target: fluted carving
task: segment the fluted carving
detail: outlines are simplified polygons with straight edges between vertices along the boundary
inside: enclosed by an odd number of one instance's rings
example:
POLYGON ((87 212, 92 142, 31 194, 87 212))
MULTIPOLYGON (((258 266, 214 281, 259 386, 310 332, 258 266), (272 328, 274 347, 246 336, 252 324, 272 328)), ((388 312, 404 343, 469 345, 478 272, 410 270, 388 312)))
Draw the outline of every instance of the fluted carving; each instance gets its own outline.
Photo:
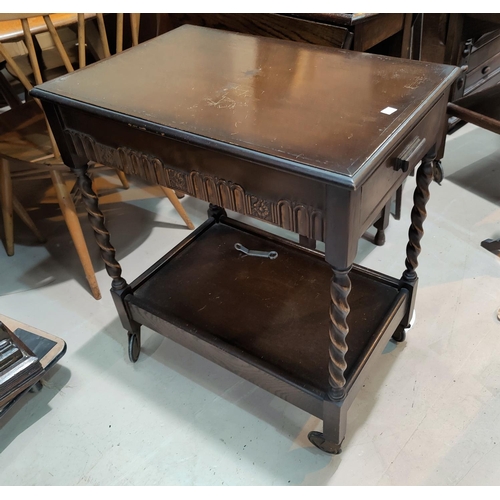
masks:
MULTIPOLYGON (((312 239, 324 241, 324 225, 322 212, 316 208, 291 200, 270 200, 246 191, 244 187, 229 180, 193 170, 188 172, 176 168, 151 155, 125 147, 113 148, 96 142, 93 137, 73 130, 67 130, 78 155, 86 159, 124 170, 125 174, 137 175, 149 182, 169 187, 218 206, 274 224, 312 239)), ((180 157, 179 164, 184 163, 180 157)))
POLYGON ((416 269, 418 265, 418 257, 421 251, 421 247, 420 242, 424 234, 423 225, 427 215, 426 208, 425 208, 430 196, 429 190, 429 186, 432 180, 433 162, 435 155, 430 156, 426 156, 418 170, 416 176, 416 187, 413 198, 414 204, 411 213, 411 223, 409 231, 409 241, 406 248, 406 259, 405 261, 406 269, 403 274, 403 278, 407 281, 415 281, 417 277, 416 269))
POLYGON ((75 170, 77 177, 78 186, 81 192, 91 227, 93 228, 96 241, 100 249, 101 257, 103 259, 108 274, 112 279, 112 285, 113 289, 120 290, 127 286, 126 282, 121 276, 121 267, 115 257, 115 250, 110 241, 110 236, 105 225, 104 216, 98 205, 98 198, 92 187, 92 182, 87 173, 87 166, 75 170))
POLYGON ((348 296, 351 290, 351 282, 348 274, 351 268, 339 271, 333 268, 333 274, 330 289, 331 302, 329 312, 329 336, 330 340, 329 351, 329 379, 330 389, 328 395, 331 400, 338 400, 344 398, 344 388, 346 381, 344 375, 347 365, 345 360, 345 356, 348 350, 346 339, 349 329, 347 322, 347 317, 350 311, 348 303, 348 296))

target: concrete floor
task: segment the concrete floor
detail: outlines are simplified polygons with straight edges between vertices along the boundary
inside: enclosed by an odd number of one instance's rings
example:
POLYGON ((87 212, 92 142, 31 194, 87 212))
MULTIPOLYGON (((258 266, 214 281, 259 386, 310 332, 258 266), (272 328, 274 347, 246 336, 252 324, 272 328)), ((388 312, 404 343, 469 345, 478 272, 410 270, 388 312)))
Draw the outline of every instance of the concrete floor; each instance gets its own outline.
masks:
MULTIPOLYGON (((306 440, 309 431, 322 428, 319 420, 143 327, 143 350, 135 366, 127 360, 125 336, 108 291, 110 285, 83 214, 82 218, 103 296, 99 302, 92 299, 48 182, 34 186, 16 184, 17 192, 48 239, 46 246, 37 244, 20 221, 16 220, 16 255, 9 259, 0 247, 0 312, 65 339, 69 351, 46 376, 42 392, 28 395, 0 421, 0 485, 499 485, 500 477, 500 323, 495 316, 500 303, 500 259, 480 247, 481 240, 500 235, 500 137, 468 125, 448 138, 444 164, 447 176, 441 186, 433 183, 419 269, 420 279, 416 322, 404 344, 390 343, 349 411, 347 435, 341 456, 330 456, 319 451, 306 440)), ((136 183, 127 191, 120 190, 112 176, 99 179, 101 201, 126 279, 130 281, 189 233, 160 190, 136 183)), ((414 177, 405 186, 402 221, 391 220, 385 247, 375 247, 368 236, 360 241, 357 262, 397 277, 402 273, 414 177)), ((206 203, 187 197, 182 201, 196 226, 205 219, 206 203)))

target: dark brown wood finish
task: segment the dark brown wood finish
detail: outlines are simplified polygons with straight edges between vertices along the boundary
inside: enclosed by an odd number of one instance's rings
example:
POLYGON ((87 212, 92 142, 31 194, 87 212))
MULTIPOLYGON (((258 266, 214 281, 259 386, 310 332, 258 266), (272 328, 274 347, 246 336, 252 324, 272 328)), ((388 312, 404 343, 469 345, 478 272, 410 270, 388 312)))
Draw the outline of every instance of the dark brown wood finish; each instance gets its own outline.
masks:
POLYGON ((459 72, 457 68, 332 49, 189 26, 185 26, 89 68, 36 88, 32 93, 42 101, 64 159, 78 173, 89 216, 113 283, 112 293, 123 324, 129 333, 129 357, 135 362, 140 351, 140 324, 150 327, 323 419, 324 433, 311 433, 310 440, 326 452, 339 453, 345 430, 347 409, 389 337, 401 341, 415 301, 417 260, 428 193, 429 167, 445 139, 445 111, 450 89, 459 72), (154 183, 177 189, 211 203, 208 221, 129 286, 121 275, 95 194, 85 175, 86 161, 102 161, 154 183), (378 219, 383 208, 425 155, 425 160, 418 173, 407 258, 407 270, 400 281, 353 265, 359 239, 366 228, 378 219), (227 218, 224 207, 300 233, 300 244, 288 242, 227 218), (244 256, 233 247, 236 242, 254 250, 279 252, 275 260, 244 256), (312 249, 314 240, 325 240, 325 255, 312 249), (184 284, 174 293, 169 289, 175 282, 184 284), (157 65, 161 57, 169 63, 157 65))
POLYGON ((453 115, 465 121, 498 134, 500 134, 500 85, 496 85, 479 92, 462 98, 448 104, 448 112, 453 115))
POLYGON ((412 14, 392 13, 358 13, 350 14, 334 13, 324 14, 320 13, 298 14, 228 14, 198 13, 180 14, 159 14, 161 33, 187 24, 256 35, 340 48, 352 49, 360 51, 374 51, 388 55, 409 57, 409 39, 411 35, 411 24, 412 14), (382 42, 386 42, 380 51, 376 51, 382 42))
POLYGON ((335 26, 315 20, 299 19, 287 15, 273 14, 219 14, 179 13, 177 14, 159 14, 163 33, 164 32, 187 24, 231 31, 253 35, 263 36, 332 47, 349 49, 352 41, 352 34, 347 27, 335 26))
MULTIPOLYGON (((422 54, 421 59, 425 61, 457 65, 464 68, 464 73, 457 81, 452 94, 453 100, 485 89, 500 82, 500 59, 498 55, 500 51, 500 14, 496 13, 486 14, 473 14, 456 13, 452 14, 423 14, 422 54)), ((450 126, 456 126, 456 120, 450 120, 450 126)))

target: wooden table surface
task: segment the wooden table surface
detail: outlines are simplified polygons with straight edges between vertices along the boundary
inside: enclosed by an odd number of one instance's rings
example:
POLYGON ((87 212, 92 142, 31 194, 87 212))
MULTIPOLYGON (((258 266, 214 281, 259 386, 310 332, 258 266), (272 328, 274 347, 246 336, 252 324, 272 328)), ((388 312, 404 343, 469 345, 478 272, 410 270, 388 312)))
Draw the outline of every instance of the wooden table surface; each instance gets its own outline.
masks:
POLYGON ((150 122, 253 150, 324 171, 351 177, 365 166, 367 162, 398 129, 447 86, 455 71, 453 67, 349 51, 333 50, 317 46, 290 43, 187 25, 142 44, 135 49, 79 72, 45 83, 42 90, 150 122))

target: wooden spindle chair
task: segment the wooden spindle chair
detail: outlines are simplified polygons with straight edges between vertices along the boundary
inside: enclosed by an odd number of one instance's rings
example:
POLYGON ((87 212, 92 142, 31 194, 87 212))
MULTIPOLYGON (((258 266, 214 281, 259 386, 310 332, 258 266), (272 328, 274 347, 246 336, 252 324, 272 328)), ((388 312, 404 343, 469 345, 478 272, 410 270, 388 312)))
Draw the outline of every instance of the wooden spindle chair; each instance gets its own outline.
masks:
MULTIPOLYGON (((14 210, 37 236, 41 242, 43 239, 29 216, 12 192, 12 177, 29 178, 33 173, 48 172, 53 183, 60 207, 82 265, 93 296, 97 299, 101 298, 94 271, 76 211, 74 200, 63 179, 62 174, 70 171, 63 163, 51 130, 39 100, 28 100, 20 105, 0 114, 0 188, 7 254, 12 256, 14 252, 13 219, 14 210)), ((21 22, 32 74, 27 76, 0 41, 0 54, 6 61, 10 73, 21 82, 27 92, 35 85, 42 84, 41 62, 36 50, 29 22, 30 18, 41 15, 67 73, 75 70, 49 14, 0 14, 0 21, 17 19, 21 22)), ((86 15, 78 13, 76 17, 78 48, 78 67, 85 67, 87 58, 86 15)), ((98 58, 111 56, 103 13, 96 15, 100 46, 92 46, 98 58)), ((164 192, 190 229, 195 228, 172 190, 164 188, 164 192)), ((123 51, 123 34, 124 18, 123 14, 117 14, 116 39, 116 53, 123 51)), ((132 46, 138 44, 140 14, 130 14, 132 46)), ((128 182, 123 172, 115 169, 124 188, 128 188, 128 182)), ((105 167, 95 163, 93 167, 105 167)))

